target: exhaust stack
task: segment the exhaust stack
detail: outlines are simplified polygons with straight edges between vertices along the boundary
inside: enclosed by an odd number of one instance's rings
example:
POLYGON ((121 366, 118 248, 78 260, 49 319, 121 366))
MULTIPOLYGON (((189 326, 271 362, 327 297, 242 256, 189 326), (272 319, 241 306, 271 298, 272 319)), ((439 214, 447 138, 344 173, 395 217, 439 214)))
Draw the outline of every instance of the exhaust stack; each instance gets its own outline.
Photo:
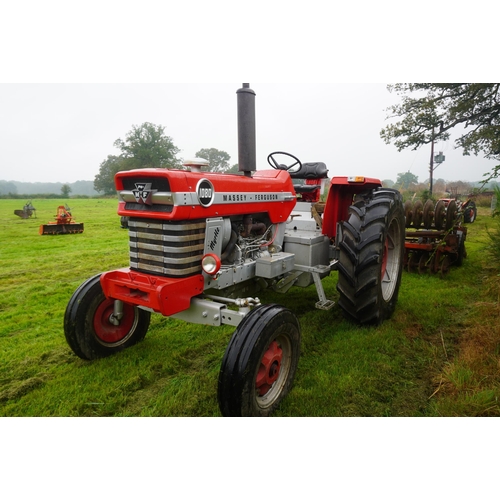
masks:
POLYGON ((256 171, 256 148, 255 103, 255 92, 249 87, 250 83, 243 83, 243 88, 237 90, 237 104, 238 126, 238 139, 239 171, 244 173, 245 176, 251 176, 252 172, 256 171))

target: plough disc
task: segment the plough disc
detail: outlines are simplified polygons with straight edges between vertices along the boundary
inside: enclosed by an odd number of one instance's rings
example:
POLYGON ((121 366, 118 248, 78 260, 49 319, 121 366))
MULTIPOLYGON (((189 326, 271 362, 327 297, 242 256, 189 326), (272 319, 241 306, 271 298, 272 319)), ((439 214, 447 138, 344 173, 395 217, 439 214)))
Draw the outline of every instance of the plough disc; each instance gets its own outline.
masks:
POLYGON ((457 206, 455 201, 451 200, 448 205, 447 207, 446 214, 446 230, 450 230, 454 225, 456 220, 457 210, 457 206))
POLYGON ((431 200, 427 200, 424 206, 423 211, 423 220, 424 228, 428 229, 431 228, 434 216, 434 205, 432 201, 431 200))
POLYGON ((427 270, 427 262, 429 257, 425 254, 422 254, 419 260, 418 267, 418 273, 421 275, 425 274, 427 270))
POLYGON ((421 201, 417 200, 414 205, 413 208, 413 227, 417 229, 421 227, 423 216, 423 205, 421 201))
POLYGON ((434 224, 436 229, 439 230, 443 229, 443 225, 445 220, 445 217, 446 209, 444 201, 440 200, 439 200, 436 205, 435 209, 434 218, 434 224))
POLYGON ((406 222, 405 223, 405 227, 408 228, 411 226, 413 213, 412 206, 412 202, 410 201, 406 201, 404 207, 405 214, 405 218, 406 222))

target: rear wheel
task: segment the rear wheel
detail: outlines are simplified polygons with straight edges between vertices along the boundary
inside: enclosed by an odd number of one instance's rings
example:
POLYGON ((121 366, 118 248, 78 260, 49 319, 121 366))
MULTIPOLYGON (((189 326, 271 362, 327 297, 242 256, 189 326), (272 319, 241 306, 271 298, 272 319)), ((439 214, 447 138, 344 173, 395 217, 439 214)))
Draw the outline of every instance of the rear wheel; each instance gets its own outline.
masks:
POLYGON ((299 358, 300 344, 300 327, 297 319, 291 311, 279 305, 267 305, 254 308, 241 322, 228 345, 222 362, 218 382, 218 401, 222 415, 232 417, 269 416, 278 406, 291 389, 299 358))
POLYGON ((467 223, 473 223, 475 220, 477 216, 477 209, 475 203, 471 201, 467 205, 464 211, 464 222, 467 223))
POLYGON ((400 286, 404 258, 405 214, 401 194, 394 190, 379 188, 358 197, 355 203, 349 208, 349 220, 342 223, 342 240, 340 244, 338 291, 340 295, 339 305, 347 317, 361 324, 378 324, 391 316, 395 308, 400 286))
POLYGON ((121 302, 115 305, 116 301, 105 297, 100 284, 100 275, 96 275, 82 284, 73 295, 66 309, 64 320, 64 328, 66 340, 74 352, 82 359, 91 360, 105 357, 111 355, 135 344, 144 338, 149 327, 150 319, 150 312, 138 308, 132 305, 121 302))

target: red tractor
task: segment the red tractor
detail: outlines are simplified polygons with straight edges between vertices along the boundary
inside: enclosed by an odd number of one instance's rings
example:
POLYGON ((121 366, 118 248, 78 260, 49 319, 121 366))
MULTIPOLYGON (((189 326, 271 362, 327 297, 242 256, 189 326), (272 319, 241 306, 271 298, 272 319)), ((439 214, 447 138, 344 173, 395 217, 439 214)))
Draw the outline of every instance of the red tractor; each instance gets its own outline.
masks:
POLYGON ((360 324, 376 325, 389 318, 395 309, 401 280, 405 246, 405 215, 400 192, 382 187, 379 180, 362 177, 333 177, 326 203, 318 203, 321 182, 328 177, 325 163, 304 163, 288 153, 276 152, 268 156, 269 170, 256 170, 255 126, 255 94, 247 84, 237 91, 238 119, 239 175, 201 172, 204 160, 185 162, 185 170, 151 169, 120 172, 114 177, 119 197, 118 215, 128 218, 130 267, 102 273, 89 279, 76 290, 67 307, 64 322, 65 336, 71 348, 81 358, 91 360, 107 356, 132 346, 145 337, 152 312, 194 323, 216 326, 227 324, 236 328, 223 357, 218 382, 218 403, 223 416, 269 416, 291 389, 299 358, 301 335, 299 322, 293 312, 279 304, 261 304, 256 294, 265 288, 284 293, 292 287, 315 286, 318 294, 317 308, 328 311, 335 303, 326 296, 321 282, 334 270, 338 271, 338 303, 346 317, 360 324))

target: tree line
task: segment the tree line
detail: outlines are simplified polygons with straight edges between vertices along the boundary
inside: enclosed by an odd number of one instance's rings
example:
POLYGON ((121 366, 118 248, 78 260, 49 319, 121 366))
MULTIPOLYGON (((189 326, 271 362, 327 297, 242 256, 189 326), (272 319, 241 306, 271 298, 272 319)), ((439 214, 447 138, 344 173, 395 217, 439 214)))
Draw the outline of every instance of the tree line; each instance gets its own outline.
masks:
MULTIPOLYGON (((499 187, 499 183, 495 181, 484 182, 447 181, 441 178, 439 178, 433 182, 434 193, 438 195, 448 195, 455 198, 464 197, 487 190, 491 191, 499 187)), ((418 177, 409 171, 398 174, 396 181, 386 179, 382 181, 384 187, 397 189, 403 192, 420 193, 424 195, 428 193, 426 196, 430 196, 429 188, 430 178, 420 183, 418 177)))
POLYGON ((20 197, 37 195, 38 197, 50 195, 56 195, 59 197, 66 198, 70 196, 88 196, 90 197, 98 195, 94 188, 93 181, 86 181, 82 180, 71 183, 51 182, 25 182, 0 180, 0 196, 7 197, 20 197))

